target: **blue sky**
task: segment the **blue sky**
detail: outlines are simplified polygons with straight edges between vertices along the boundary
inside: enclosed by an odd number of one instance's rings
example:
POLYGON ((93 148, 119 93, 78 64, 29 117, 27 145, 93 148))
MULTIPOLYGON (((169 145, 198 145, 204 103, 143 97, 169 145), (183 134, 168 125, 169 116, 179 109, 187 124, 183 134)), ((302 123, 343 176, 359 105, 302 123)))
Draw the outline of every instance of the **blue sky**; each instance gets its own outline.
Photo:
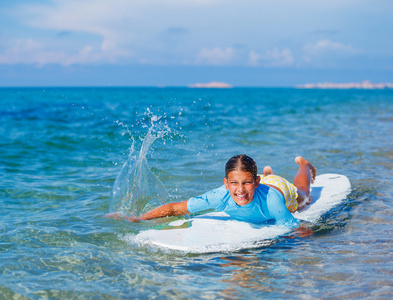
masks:
POLYGON ((0 86, 110 86, 183 86, 198 82, 221 81, 238 86, 292 86, 298 84, 327 81, 342 82, 370 80, 374 82, 393 82, 393 1, 389 0, 273 0, 246 1, 218 0, 146 0, 142 1, 124 0, 19 0, 9 1, 1 0, 0 19, 0 86))

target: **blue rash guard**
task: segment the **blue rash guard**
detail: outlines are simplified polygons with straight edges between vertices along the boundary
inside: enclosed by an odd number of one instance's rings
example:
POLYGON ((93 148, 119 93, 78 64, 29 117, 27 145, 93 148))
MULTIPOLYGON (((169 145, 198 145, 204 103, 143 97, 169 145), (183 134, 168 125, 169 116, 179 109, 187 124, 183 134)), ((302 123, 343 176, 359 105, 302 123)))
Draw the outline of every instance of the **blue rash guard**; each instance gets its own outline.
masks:
POLYGON ((187 209, 192 214, 211 209, 224 212, 234 219, 254 223, 262 223, 270 221, 275 221, 275 224, 282 225, 284 224, 292 226, 297 224, 299 220, 293 217, 285 205, 285 199, 279 191, 266 185, 260 184, 255 190, 252 202, 242 206, 238 205, 232 198, 229 192, 224 186, 210 191, 200 196, 190 198, 187 202, 187 209))

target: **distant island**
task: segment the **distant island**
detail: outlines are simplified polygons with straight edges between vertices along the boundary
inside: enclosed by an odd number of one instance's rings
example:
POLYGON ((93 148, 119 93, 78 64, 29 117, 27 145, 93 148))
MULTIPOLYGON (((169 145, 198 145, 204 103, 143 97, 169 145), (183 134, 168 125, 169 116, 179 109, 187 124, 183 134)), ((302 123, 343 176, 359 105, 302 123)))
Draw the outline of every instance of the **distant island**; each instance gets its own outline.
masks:
POLYGON ((330 82, 318 83, 310 83, 302 85, 297 85, 296 88, 305 89, 388 89, 393 88, 393 83, 373 83, 368 80, 365 80, 365 81, 357 83, 356 82, 352 83, 334 83, 330 82))
POLYGON ((211 81, 213 82, 207 83, 197 83, 188 85, 188 87, 193 88, 230 88, 234 87, 232 85, 227 83, 221 82, 211 81))

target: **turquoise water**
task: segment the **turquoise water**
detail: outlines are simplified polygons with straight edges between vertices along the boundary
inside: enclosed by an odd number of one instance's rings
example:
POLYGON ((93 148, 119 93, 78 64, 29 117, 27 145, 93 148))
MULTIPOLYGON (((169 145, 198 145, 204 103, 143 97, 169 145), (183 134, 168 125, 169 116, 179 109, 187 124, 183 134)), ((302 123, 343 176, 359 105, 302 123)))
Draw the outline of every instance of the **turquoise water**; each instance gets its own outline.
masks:
POLYGON ((0 89, 0 177, 0 299, 115 299, 156 298, 162 299, 313 298, 357 298, 387 299, 393 296, 393 264, 392 259, 393 225, 393 190, 392 186, 393 152, 393 90, 347 90, 237 89, 219 90, 168 88, 89 88, 27 89, 0 89), (306 238, 280 238, 272 245, 258 249, 200 255, 169 252, 125 242, 122 236, 135 233, 169 221, 159 220, 138 224, 103 218, 117 198, 116 187, 130 188, 134 182, 139 193, 157 194, 161 197, 145 199, 129 209, 135 212, 143 211, 159 203, 185 199, 221 185, 224 165, 228 158, 238 153, 246 153, 254 158, 260 167, 270 164, 276 173, 291 179, 297 170, 294 158, 301 154, 315 164, 319 173, 335 172, 348 176, 354 189, 343 204, 324 215, 315 228, 315 234, 306 238), (141 183, 129 177, 137 159, 141 157, 138 178, 147 179, 141 183), (145 145, 140 157, 141 145, 149 136, 152 145, 145 145), (128 169, 121 167, 128 161, 133 162, 128 169))

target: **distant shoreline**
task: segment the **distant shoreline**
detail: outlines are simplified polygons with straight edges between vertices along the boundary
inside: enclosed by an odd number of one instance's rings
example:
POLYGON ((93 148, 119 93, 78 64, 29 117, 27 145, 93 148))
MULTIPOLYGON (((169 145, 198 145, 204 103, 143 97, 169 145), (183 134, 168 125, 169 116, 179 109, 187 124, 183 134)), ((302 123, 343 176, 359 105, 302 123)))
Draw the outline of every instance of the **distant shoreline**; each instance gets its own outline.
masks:
POLYGON ((393 83, 373 83, 368 80, 364 80, 366 81, 355 83, 357 82, 349 83, 334 83, 330 82, 318 83, 309 83, 302 85, 297 85, 296 88, 303 89, 393 89, 393 83))
POLYGON ((208 83, 197 83, 188 85, 189 88, 232 88, 233 86, 233 85, 223 82, 212 81, 208 83))
POLYGON ((43 89, 43 91, 51 89, 82 89, 89 88, 93 89, 122 88, 148 89, 155 88, 161 89, 166 88, 175 88, 206 89, 225 89, 248 88, 281 89, 353 89, 374 90, 393 89, 393 83, 386 82, 384 83, 373 83, 367 80, 361 82, 339 83, 330 82, 310 83, 292 86, 249 86, 233 85, 225 82, 213 81, 206 83, 197 83, 185 85, 145 85, 147 86, 139 85, 88 85, 84 86, 72 85, 57 86, 53 85, 43 86, 34 85, 28 86, 0 86, 0 90, 13 89, 43 89))

